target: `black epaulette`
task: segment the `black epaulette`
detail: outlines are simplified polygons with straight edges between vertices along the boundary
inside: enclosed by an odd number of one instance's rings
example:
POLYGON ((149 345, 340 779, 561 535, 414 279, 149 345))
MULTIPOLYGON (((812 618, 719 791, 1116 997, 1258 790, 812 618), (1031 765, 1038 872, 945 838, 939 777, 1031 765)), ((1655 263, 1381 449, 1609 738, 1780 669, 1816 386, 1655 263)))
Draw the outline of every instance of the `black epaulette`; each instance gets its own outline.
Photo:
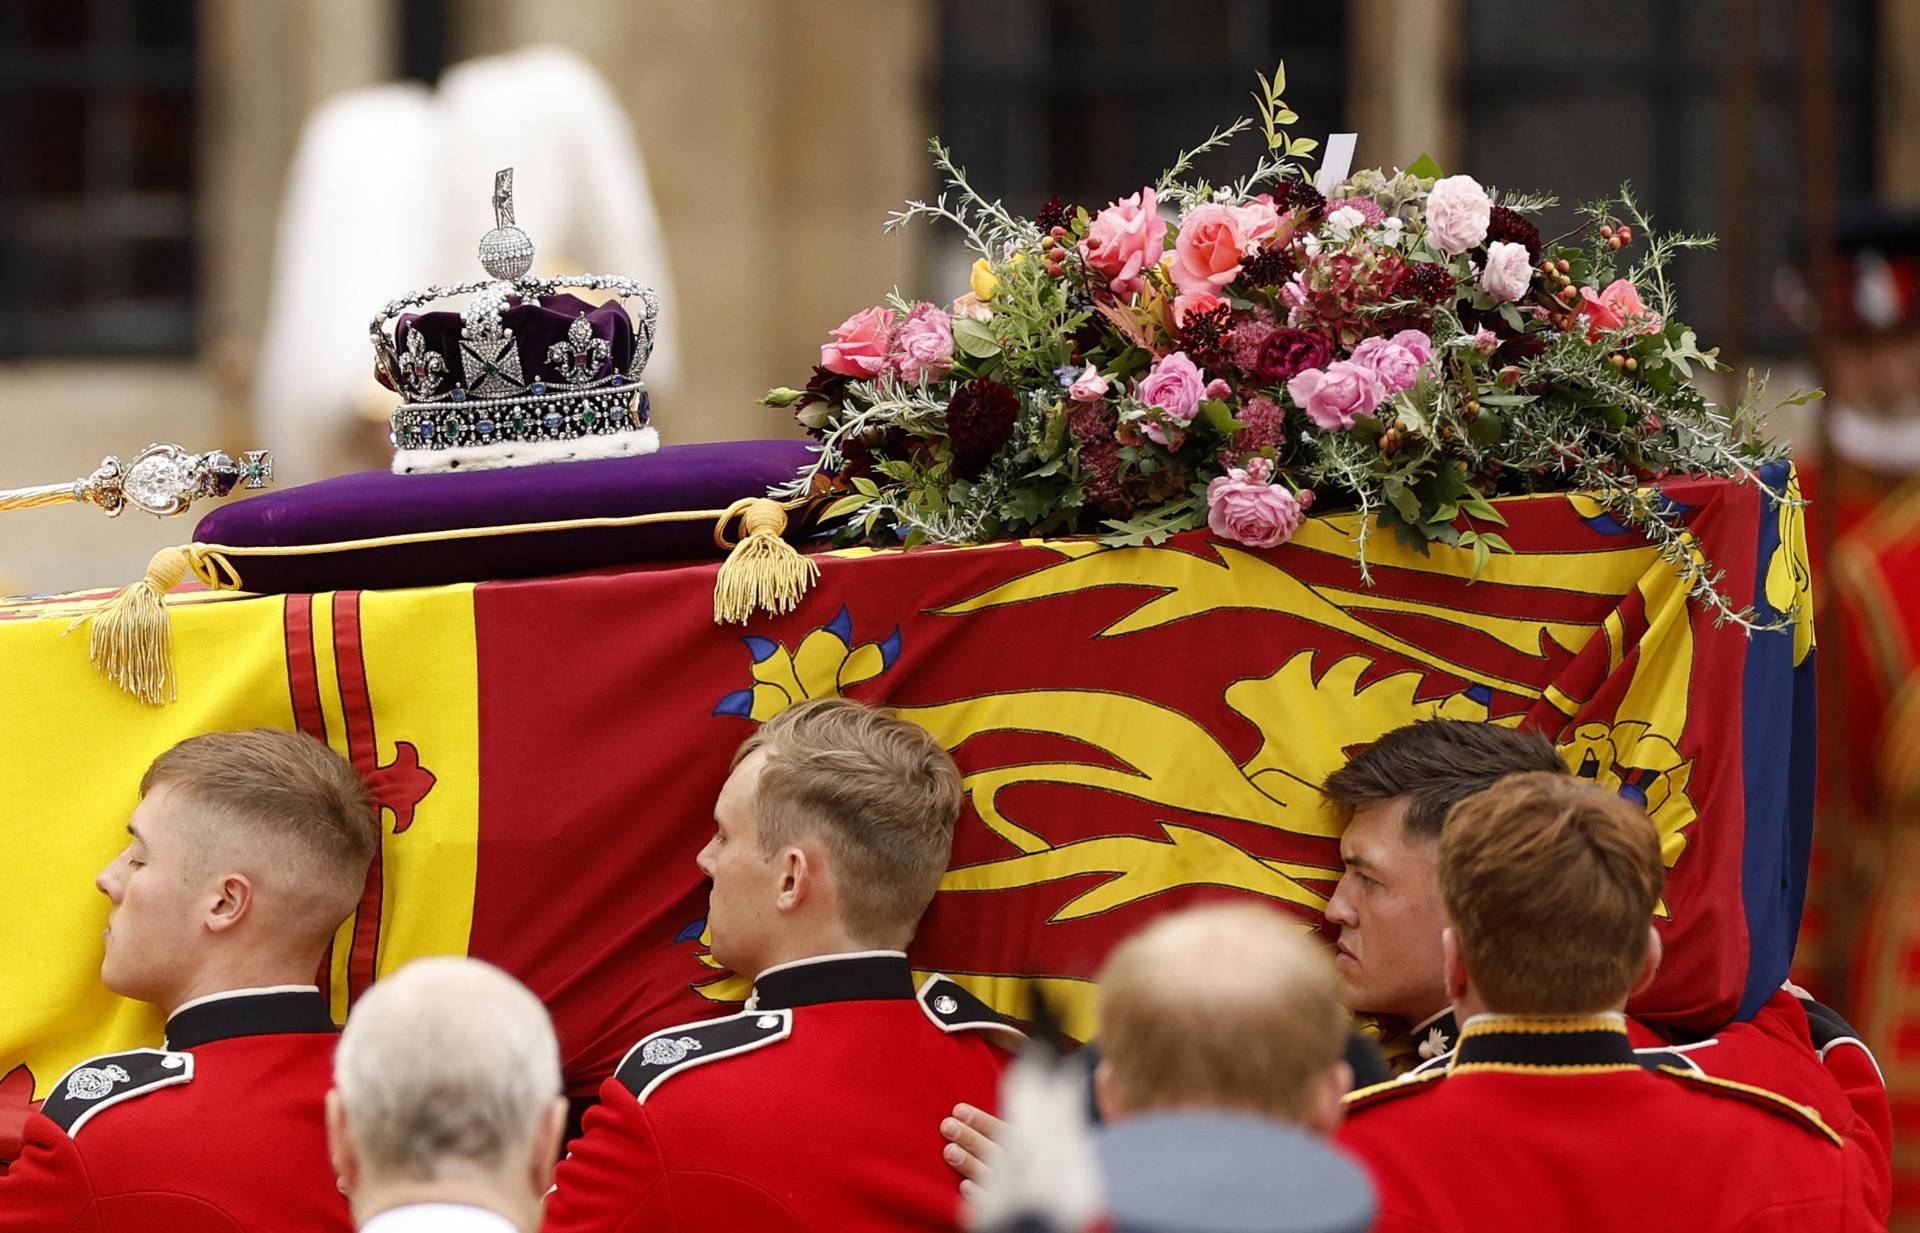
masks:
POLYGON ((1643 1067, 1650 1070, 1673 1069, 1695 1074, 1705 1074, 1704 1070, 1681 1048, 1650 1048, 1634 1049, 1635 1061, 1643 1067))
POLYGON ((982 1000, 951 978, 936 974, 929 977, 918 990, 918 1001, 929 1018, 944 1031, 951 1033, 976 1030, 1003 1033, 1002 1045, 1015 1049, 1026 1040, 1025 1034, 994 1011, 982 1000))
POLYGON ((1343 1097, 1343 1106, 1347 1115, 1417 1092, 1433 1089, 1449 1072, 1444 1066, 1432 1070, 1412 1072, 1392 1080, 1351 1091, 1343 1097))
POLYGON ((194 1058, 190 1053, 144 1048, 95 1057, 73 1068, 57 1082, 40 1111, 72 1137, 101 1110, 160 1088, 189 1083, 194 1075, 194 1058))
POLYGON ((1814 1109, 1762 1088, 1672 1067, 1660 1067, 1654 1072, 1684 1082, 1695 1088, 1744 1102, 1772 1113, 1830 1141, 1837 1146, 1844 1145, 1841 1136, 1828 1126, 1814 1109))
POLYGON ((728 1017, 684 1024, 654 1033, 633 1046, 618 1066, 614 1076, 642 1102, 668 1077, 703 1064, 771 1045, 787 1038, 792 1032, 792 1011, 785 1010, 747 1011, 728 1017))

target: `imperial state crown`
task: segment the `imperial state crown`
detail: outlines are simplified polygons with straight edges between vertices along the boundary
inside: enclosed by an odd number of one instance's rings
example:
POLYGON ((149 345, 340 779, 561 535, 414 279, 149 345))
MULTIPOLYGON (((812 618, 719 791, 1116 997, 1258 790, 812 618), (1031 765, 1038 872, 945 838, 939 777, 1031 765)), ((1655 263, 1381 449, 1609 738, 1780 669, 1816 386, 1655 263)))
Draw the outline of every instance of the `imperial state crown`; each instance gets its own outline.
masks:
POLYGON ((488 278, 455 286, 434 287, 389 303, 371 322, 377 379, 404 399, 390 418, 395 473, 492 468, 652 453, 660 445, 641 377, 651 352, 659 315, 656 292, 625 277, 593 274, 550 278, 529 276, 534 252, 530 238, 514 224, 511 168, 497 173, 493 201, 497 226, 482 238, 478 255, 488 278), (471 297, 464 309, 415 312, 409 310, 463 295, 471 297), (613 291, 616 297, 596 306, 568 291, 613 291), (639 312, 631 316, 619 298, 638 301, 639 312))

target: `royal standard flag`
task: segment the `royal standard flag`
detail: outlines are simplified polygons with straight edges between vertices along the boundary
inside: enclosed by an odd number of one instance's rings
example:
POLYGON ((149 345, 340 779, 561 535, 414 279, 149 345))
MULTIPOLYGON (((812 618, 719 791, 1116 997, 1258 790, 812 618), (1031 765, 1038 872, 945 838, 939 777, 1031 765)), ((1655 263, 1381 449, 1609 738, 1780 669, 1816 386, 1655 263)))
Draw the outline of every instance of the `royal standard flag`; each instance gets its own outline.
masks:
POLYGON ((473 953, 522 978, 554 1012, 571 1093, 589 1095, 636 1038, 671 1022, 723 1013, 746 987, 707 956, 704 882, 695 865, 733 749, 756 725, 805 698, 839 694, 888 703, 931 730, 956 754, 968 792, 951 869, 912 950, 918 967, 948 972, 1001 1009, 1021 1015, 1037 987, 1078 1036, 1095 1033, 1090 978, 1108 949, 1154 914, 1201 899, 1246 895, 1280 906, 1312 929, 1338 875, 1337 824, 1315 788, 1353 749, 1412 719, 1435 715, 1542 728, 1575 770, 1647 806, 1672 872, 1661 911, 1668 960, 1635 1012, 1654 1020, 1710 1028, 1757 1006, 1785 976, 1799 917, 1811 820, 1813 667, 1801 509, 1741 483, 1701 480, 1663 487, 1686 535, 1661 550, 1578 494, 1501 501, 1514 554, 1495 556, 1473 582, 1471 553, 1436 545, 1426 556, 1373 539, 1370 586, 1356 569, 1353 516, 1308 519, 1288 546, 1259 551, 1190 534, 1154 547, 1118 548, 1081 540, 821 554, 821 578, 794 613, 733 628, 712 624, 712 564, 410 590, 251 597, 188 595, 171 603, 180 701, 149 709, 99 679, 70 628, 74 597, 20 602, 0 613, 0 758, 9 792, 0 835, 8 891, 0 897, 0 1101, 45 1086, 83 1056, 157 1041, 158 1016, 105 993, 97 978, 106 905, 91 880, 119 847, 143 769, 172 743, 199 732, 266 724, 311 732, 353 760, 380 801, 385 842, 358 913, 340 929, 325 965, 337 1016, 379 975, 423 954, 473 953), (1755 635, 1713 619, 1665 552, 1724 570, 1719 584, 1766 620, 1798 610, 1790 629, 1755 635))

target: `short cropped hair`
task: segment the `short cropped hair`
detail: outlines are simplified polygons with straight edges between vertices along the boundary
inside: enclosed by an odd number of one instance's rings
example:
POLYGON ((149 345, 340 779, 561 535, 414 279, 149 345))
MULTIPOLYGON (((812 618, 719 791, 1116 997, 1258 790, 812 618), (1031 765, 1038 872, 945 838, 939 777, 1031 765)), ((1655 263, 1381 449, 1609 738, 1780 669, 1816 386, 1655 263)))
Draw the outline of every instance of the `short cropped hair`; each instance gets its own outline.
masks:
POLYGON ((487 1171, 517 1167, 562 1089, 558 1044, 548 1014, 537 998, 511 976, 477 959, 444 957, 418 960, 374 984, 352 1010, 334 1053, 334 1082, 351 1141, 369 1171, 391 1180, 434 1181, 453 1163, 487 1171))
POLYGON ((874 943, 905 944, 928 906, 948 865, 962 797, 961 777, 952 757, 926 730, 883 709, 831 696, 800 703, 759 727, 735 752, 735 767, 756 751, 765 755, 753 796, 761 853, 768 859, 803 836, 819 836, 831 853, 844 926, 856 937, 874 943))
POLYGON ((1100 1044, 1114 1094, 1128 1111, 1176 1108, 1239 1109, 1288 1121, 1301 1122, 1310 1106, 1316 1080, 1343 1058, 1351 1019, 1340 1001, 1338 976, 1326 950, 1309 940, 1300 922, 1253 903, 1216 903, 1165 914, 1112 950, 1099 976, 1100 1044))
POLYGON ((141 798, 164 786, 266 842, 267 849, 289 860, 288 880, 315 898, 315 911, 333 916, 329 929, 351 913, 362 892, 368 869, 380 839, 377 814, 367 788, 352 766, 331 748, 306 734, 259 727, 251 730, 211 733, 184 740, 156 758, 139 782, 141 798))
POLYGON ((1409 836, 1432 840, 1440 836, 1449 810, 1460 801, 1487 788, 1507 775, 1532 772, 1569 772, 1550 740, 1537 731, 1488 723, 1435 718, 1413 722, 1385 734, 1325 779, 1323 794, 1348 822, 1357 808, 1404 798, 1409 804, 1403 821, 1409 836))
POLYGON ((1648 954, 1648 932, 1666 878, 1656 828, 1644 811, 1609 790, 1568 775, 1536 773, 1511 777, 1455 807, 1439 844, 1438 876, 1441 892, 1468 974, 1488 1009, 1504 1013, 1557 1015, 1589 1013, 1614 1007, 1630 993, 1648 954))

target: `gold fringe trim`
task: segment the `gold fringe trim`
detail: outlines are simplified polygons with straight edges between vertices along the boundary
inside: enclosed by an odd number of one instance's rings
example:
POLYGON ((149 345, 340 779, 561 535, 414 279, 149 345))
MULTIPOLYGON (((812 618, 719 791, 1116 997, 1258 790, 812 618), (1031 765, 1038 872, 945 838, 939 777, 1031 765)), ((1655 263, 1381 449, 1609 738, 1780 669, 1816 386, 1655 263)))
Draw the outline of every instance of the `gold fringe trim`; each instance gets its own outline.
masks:
POLYGON ((90 622, 90 658, 103 677, 146 704, 162 706, 177 698, 169 613, 163 598, 191 573, 212 591, 245 589, 235 559, 329 554, 403 545, 577 529, 623 528, 659 523, 716 520, 715 543, 727 549, 726 529, 738 516, 743 535, 719 570, 715 598, 716 621, 745 622, 755 604, 776 615, 791 611, 819 572, 817 566, 780 538, 787 525, 787 507, 768 498, 747 498, 724 510, 673 511, 640 515, 562 520, 392 535, 307 545, 237 546, 197 543, 161 549, 151 558, 144 577, 74 622, 68 632, 90 622))
POLYGON ((103 677, 145 704, 159 706, 173 701, 178 694, 173 662, 170 623, 163 597, 183 581, 191 559, 185 548, 171 547, 158 550, 150 559, 143 579, 123 589, 97 611, 77 619, 68 631, 90 621, 90 658, 103 677))
POLYGON ((804 556, 782 538, 787 525, 786 509, 778 502, 765 498, 750 498, 737 502, 725 512, 715 530, 715 542, 726 548, 725 532, 737 514, 742 532, 717 574, 714 597, 714 622, 744 624, 757 607, 774 616, 792 612, 818 575, 818 563, 804 556))

